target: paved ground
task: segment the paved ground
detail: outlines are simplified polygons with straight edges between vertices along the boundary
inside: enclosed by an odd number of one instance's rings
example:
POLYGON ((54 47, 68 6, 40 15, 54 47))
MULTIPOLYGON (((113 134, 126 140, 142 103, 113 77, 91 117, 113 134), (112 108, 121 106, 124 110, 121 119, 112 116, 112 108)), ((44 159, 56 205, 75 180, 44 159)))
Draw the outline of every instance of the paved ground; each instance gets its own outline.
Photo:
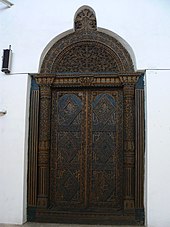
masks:
POLYGON ((136 226, 124 226, 120 225, 122 226, 108 225, 87 225, 71 224, 52 224, 36 223, 26 223, 23 225, 16 225, 4 224, 0 224, 0 227, 19 227, 23 226, 24 227, 138 227, 136 226))

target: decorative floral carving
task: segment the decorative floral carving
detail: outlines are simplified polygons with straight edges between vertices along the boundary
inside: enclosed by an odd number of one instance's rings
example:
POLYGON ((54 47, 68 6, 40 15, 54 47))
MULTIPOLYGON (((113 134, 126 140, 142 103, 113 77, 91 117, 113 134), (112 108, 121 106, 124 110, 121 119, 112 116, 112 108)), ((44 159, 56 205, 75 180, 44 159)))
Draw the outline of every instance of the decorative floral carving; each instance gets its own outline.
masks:
POLYGON ((78 12, 75 18, 75 32, 72 33, 62 38, 55 43, 47 53, 42 63, 40 73, 73 72, 134 72, 134 68, 132 60, 129 53, 119 41, 113 37, 103 32, 98 31, 96 25, 96 19, 94 11, 91 8, 87 7, 78 12))
POLYGON ((95 14, 93 10, 89 8, 85 8, 83 9, 77 14, 74 22, 75 30, 79 31, 79 30, 83 29, 86 30, 90 29, 95 30, 97 29, 96 24, 96 19, 95 14))
POLYGON ((78 34, 75 32, 61 39, 53 45, 46 55, 42 64, 41 73, 49 73, 64 72, 62 71, 69 72, 95 72, 93 71, 100 72, 104 72, 104 70, 107 72, 134 72, 134 67, 130 56, 126 49, 122 45, 122 44, 112 37, 102 32, 97 31, 89 32, 84 33, 83 31, 78 34), (75 61, 80 68, 75 68, 75 61), (88 69, 86 62, 89 62, 90 67, 88 69), (95 65, 94 56, 96 56, 96 63, 95 65), (63 64, 65 61, 66 65, 63 64), (80 65, 83 63, 83 66, 80 65), (68 53, 68 57, 66 56, 68 53))
POLYGON ((116 72, 120 71, 119 65, 118 62, 121 62, 120 61, 114 52, 111 52, 109 48, 100 43, 97 43, 93 41, 84 41, 70 46, 65 50, 61 53, 60 53, 58 57, 52 64, 52 72, 84 72, 116 72))
POLYGON ((53 82, 54 78, 49 77, 47 76, 48 77, 42 76, 44 77, 36 77, 36 80, 37 84, 41 85, 45 85, 48 86, 46 85, 50 86, 53 82))
POLYGON ((85 86, 89 86, 93 84, 94 78, 92 77, 87 77, 89 76, 85 77, 80 77, 79 80, 81 84, 85 86))

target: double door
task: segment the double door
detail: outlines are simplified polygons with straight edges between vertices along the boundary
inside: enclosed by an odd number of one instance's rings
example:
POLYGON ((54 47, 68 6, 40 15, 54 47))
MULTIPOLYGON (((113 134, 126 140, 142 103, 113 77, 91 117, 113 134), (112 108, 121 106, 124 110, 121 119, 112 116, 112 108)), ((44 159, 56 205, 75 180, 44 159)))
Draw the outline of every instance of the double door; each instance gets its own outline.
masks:
POLYGON ((123 208, 123 94, 122 89, 111 89, 107 88, 91 89, 86 88, 82 89, 58 89, 54 88, 52 92, 51 131, 50 177, 50 188, 49 197, 51 209, 59 212, 82 213, 112 213, 121 211, 123 208))

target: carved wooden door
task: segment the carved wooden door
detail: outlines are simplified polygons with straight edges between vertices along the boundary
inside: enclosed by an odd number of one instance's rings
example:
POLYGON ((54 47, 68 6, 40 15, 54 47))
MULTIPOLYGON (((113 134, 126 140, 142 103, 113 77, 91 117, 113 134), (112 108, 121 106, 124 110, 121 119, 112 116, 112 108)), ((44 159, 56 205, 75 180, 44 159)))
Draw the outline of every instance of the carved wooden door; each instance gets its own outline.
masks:
POLYGON ((95 12, 89 6, 83 6, 76 13, 74 19, 74 29, 62 35, 48 45, 40 67, 40 73, 33 75, 31 95, 30 110, 29 152, 28 177, 28 221, 46 222, 118 224, 144 224, 143 190, 144 180, 144 91, 143 77, 144 71, 135 71, 134 62, 134 57, 129 46, 126 42, 109 31, 97 27, 95 12))
POLYGON ((123 133, 122 129, 123 125, 123 98, 121 89, 103 89, 95 90, 91 89, 81 90, 63 90, 53 89, 52 94, 52 106, 51 147, 50 174, 50 205, 52 209, 60 211, 68 211, 72 212, 76 211, 97 212, 111 212, 121 210, 123 205, 122 179, 123 175, 123 152, 122 148, 123 142, 123 133))

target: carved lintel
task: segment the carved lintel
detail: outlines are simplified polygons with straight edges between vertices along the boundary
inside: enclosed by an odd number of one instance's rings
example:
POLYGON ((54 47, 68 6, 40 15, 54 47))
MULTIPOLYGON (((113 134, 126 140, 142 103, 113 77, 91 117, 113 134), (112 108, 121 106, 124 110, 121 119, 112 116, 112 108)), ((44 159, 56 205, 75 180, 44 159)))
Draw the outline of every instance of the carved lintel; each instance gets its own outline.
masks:
POLYGON ((131 75, 122 75, 124 76, 120 76, 120 79, 123 85, 127 85, 130 86, 131 84, 131 86, 135 85, 138 80, 139 76, 133 75, 129 76, 131 75))
POLYGON ((82 84, 84 86, 91 86, 93 84, 94 80, 94 78, 92 77, 80 77, 79 80, 80 84, 82 84))
POLYGON ((39 82, 41 92, 41 96, 47 97, 51 95, 50 92, 50 88, 51 86, 56 87, 78 86, 95 86, 100 87, 104 86, 115 87, 122 87, 122 82, 119 76, 120 75, 112 74, 95 74, 97 75, 89 74, 87 74, 89 73, 80 75, 72 74, 67 74, 69 75, 59 74, 55 75, 47 74, 44 76, 43 74, 39 74, 36 76, 37 80, 39 80, 43 79, 43 83, 39 82), (51 80, 51 83, 47 83, 48 79, 51 80), (46 77, 46 81, 45 79, 46 77))
POLYGON ((36 76, 35 79, 38 85, 43 86, 43 85, 47 86, 51 86, 54 80, 54 79, 55 78, 46 76, 40 77, 41 76, 36 76))

